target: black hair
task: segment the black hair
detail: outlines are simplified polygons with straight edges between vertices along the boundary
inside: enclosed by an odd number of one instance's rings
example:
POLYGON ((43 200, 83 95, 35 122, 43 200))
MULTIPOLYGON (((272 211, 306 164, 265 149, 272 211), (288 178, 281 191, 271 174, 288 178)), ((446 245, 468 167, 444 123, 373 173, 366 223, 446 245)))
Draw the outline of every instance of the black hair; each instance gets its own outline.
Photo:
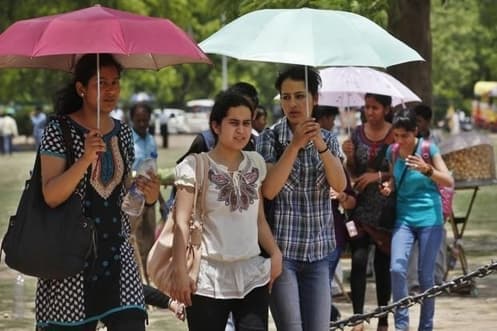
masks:
POLYGON ((308 90, 315 98, 318 94, 318 90, 321 85, 321 79, 319 73, 313 67, 297 65, 294 65, 281 72, 278 76, 275 82, 275 87, 281 94, 281 86, 283 82, 287 79, 289 79, 297 81, 301 81, 305 82, 305 73, 307 69, 307 74, 308 90))
POLYGON ((338 107, 325 105, 317 105, 313 107, 312 116, 314 118, 317 120, 323 117, 328 116, 336 116, 340 113, 338 107))
POLYGON ((430 122, 432 118, 432 110, 428 105, 422 104, 417 104, 413 109, 414 112, 416 116, 419 116, 426 120, 426 121, 430 122))
POLYGON ((150 106, 146 103, 144 103, 140 102, 142 103, 137 103, 132 105, 130 109, 130 119, 133 119, 134 115, 137 110, 137 109, 141 108, 143 109, 150 115, 152 114, 152 110, 150 106))
MULTIPOLYGON (((75 67, 72 81, 59 91, 57 91, 54 97, 54 105, 55 113, 59 115, 69 114, 78 111, 82 106, 83 102, 81 96, 77 93, 75 85, 79 82, 86 87, 91 77, 97 74, 97 54, 85 54, 80 58, 75 67)), ((113 66, 117 69, 119 73, 122 71, 122 66, 114 58, 111 54, 99 54, 99 58, 100 68, 105 67, 113 66)))
POLYGON ((379 94, 370 93, 366 93, 365 98, 371 97, 375 99, 375 100, 386 108, 387 107, 391 107, 392 99, 392 97, 390 96, 379 94))
POLYGON ((254 119, 258 119, 258 118, 263 116, 267 117, 267 111, 264 106, 260 105, 255 109, 254 113, 255 111, 254 119))
POLYGON ((251 108, 255 109, 257 108, 259 104, 258 93, 256 89, 253 85, 246 82, 238 82, 228 88, 229 91, 236 92, 250 99, 250 100, 252 104, 251 108))
POLYGON ((392 126, 393 129, 403 129, 407 131, 413 132, 416 131, 417 127, 416 120, 416 115, 414 111, 410 109, 403 109, 396 112, 393 119, 392 126))
POLYGON ((216 96, 214 105, 211 111, 209 121, 211 130, 216 138, 217 142, 217 137, 216 133, 212 129, 212 122, 220 124, 227 115, 230 108, 240 106, 246 106, 251 112, 251 119, 254 111, 251 107, 252 107, 249 101, 241 94, 233 91, 227 90, 228 91, 221 92, 216 96))

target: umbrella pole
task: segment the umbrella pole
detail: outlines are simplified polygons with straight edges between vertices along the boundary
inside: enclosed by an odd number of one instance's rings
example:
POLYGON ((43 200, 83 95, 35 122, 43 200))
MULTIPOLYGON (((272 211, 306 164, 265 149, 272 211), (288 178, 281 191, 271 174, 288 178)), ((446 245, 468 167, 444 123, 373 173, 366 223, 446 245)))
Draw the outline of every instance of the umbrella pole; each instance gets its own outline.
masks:
POLYGON ((100 129, 100 91, 101 93, 100 86, 100 62, 99 53, 96 54, 97 75, 97 120, 96 125, 97 123, 97 129, 100 129))
MULTIPOLYGON (((305 86, 306 96, 309 93, 308 88, 308 68, 306 64, 304 67, 305 68, 304 73, 305 71, 305 86)), ((310 117, 310 113, 308 101, 306 103, 306 114, 308 118, 310 117)))
MULTIPOLYGON (((96 122, 98 131, 100 128, 100 76, 100 64, 99 53, 96 54, 97 74, 97 120, 96 122)), ((92 174, 92 178, 95 180, 97 173, 97 169, 99 165, 100 161, 101 163, 102 152, 99 152, 95 167, 92 174)))
POLYGON ((347 105, 345 108, 346 115, 347 121, 347 136, 350 137, 351 126, 350 119, 350 95, 351 94, 347 93, 347 105))

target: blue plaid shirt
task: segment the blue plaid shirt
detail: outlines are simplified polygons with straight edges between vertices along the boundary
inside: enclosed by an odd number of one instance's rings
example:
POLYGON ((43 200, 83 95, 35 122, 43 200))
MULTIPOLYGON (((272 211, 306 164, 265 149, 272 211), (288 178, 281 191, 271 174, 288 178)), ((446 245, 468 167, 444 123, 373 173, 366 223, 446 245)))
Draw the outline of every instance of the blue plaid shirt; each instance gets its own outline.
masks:
MULTIPOLYGON (((274 218, 273 234, 282 252, 284 257, 295 260, 310 262, 320 260, 328 256, 335 248, 335 241, 331 201, 329 195, 329 185, 324 170, 324 166, 314 145, 310 143, 299 152, 287 181, 274 200, 275 213, 274 218)), ((286 118, 282 118, 270 129, 264 130, 258 138, 256 149, 263 157, 267 163, 277 163, 277 158, 274 141, 276 137, 284 147, 288 146, 293 136, 286 118)), ((335 155, 341 157, 337 136, 327 130, 321 129, 323 137, 331 152, 335 155)))

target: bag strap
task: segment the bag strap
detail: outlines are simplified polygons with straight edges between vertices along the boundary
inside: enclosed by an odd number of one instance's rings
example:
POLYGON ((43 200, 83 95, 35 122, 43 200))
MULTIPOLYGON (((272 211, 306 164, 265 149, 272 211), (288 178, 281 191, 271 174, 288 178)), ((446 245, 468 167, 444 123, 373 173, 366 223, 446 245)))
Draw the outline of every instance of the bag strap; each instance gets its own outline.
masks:
POLYGON ((393 143, 395 144, 392 144, 391 154, 392 158, 392 165, 395 164, 396 160, 397 160, 399 153, 399 144, 397 143, 393 143))
MULTIPOLYGON (((64 116, 58 116, 58 118, 63 137, 64 143, 66 147, 66 156, 67 158, 65 171, 74 163, 74 153, 72 143, 72 139, 69 126, 67 122, 67 118, 64 116)), ((41 165, 40 150, 39 146, 37 151, 34 165, 30 177, 33 179, 39 180, 41 183, 41 165)))
POLYGON ((283 153, 285 149, 285 147, 279 140, 279 136, 275 129, 272 129, 272 131, 274 135, 275 142, 274 146, 276 155, 276 161, 278 161, 283 153))
POLYGON ((71 130, 67 121, 67 117, 65 116, 59 116, 58 118, 63 137, 65 148, 66 146, 66 170, 70 168, 75 161, 75 159, 72 141, 71 130))
POLYGON ((206 153, 201 153, 199 154, 193 154, 196 162, 195 170, 196 182, 194 193, 193 211, 202 225, 205 214, 205 202, 208 183, 207 176, 208 178, 208 166, 209 162, 206 153))
POLYGON ((431 165, 432 164, 432 160, 430 154, 430 141, 428 140, 423 139, 423 141, 421 147, 421 156, 423 160, 427 163, 431 165))
POLYGON ((205 207, 206 197, 208 189, 208 182, 209 160, 206 153, 201 153, 200 157, 203 161, 202 170, 203 168, 203 173, 201 191, 200 209, 201 213, 200 215, 200 219, 203 220, 205 216, 205 207))
MULTIPOLYGON (((407 171, 407 165, 405 165, 402 171, 401 176, 399 180, 399 182, 396 189, 399 190, 404 178, 407 171)), ((418 141, 411 155, 415 155, 417 151, 419 144, 419 139, 418 141)), ((397 149, 397 156, 398 154, 398 147, 397 149)), ((396 144, 397 146, 399 145, 397 144, 396 144)))
MULTIPOLYGON (((392 167, 393 167, 399 155, 399 144, 397 143, 393 143, 395 144, 392 144, 391 152, 392 162, 392 167)), ((399 189, 402 183, 406 173, 407 167, 406 165, 402 171, 401 176, 399 182, 397 186, 397 190, 399 189)), ((417 146, 414 151, 414 154, 417 148, 417 146)))

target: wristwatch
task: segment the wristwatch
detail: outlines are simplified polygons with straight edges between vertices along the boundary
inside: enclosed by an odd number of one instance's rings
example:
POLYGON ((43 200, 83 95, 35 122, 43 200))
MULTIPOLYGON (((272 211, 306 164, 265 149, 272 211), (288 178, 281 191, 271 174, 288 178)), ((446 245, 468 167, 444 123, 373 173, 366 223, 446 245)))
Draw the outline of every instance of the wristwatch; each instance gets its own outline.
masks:
POLYGON ((425 172, 423 174, 428 177, 431 177, 432 176, 434 171, 432 166, 430 165, 429 164, 429 169, 425 172))

